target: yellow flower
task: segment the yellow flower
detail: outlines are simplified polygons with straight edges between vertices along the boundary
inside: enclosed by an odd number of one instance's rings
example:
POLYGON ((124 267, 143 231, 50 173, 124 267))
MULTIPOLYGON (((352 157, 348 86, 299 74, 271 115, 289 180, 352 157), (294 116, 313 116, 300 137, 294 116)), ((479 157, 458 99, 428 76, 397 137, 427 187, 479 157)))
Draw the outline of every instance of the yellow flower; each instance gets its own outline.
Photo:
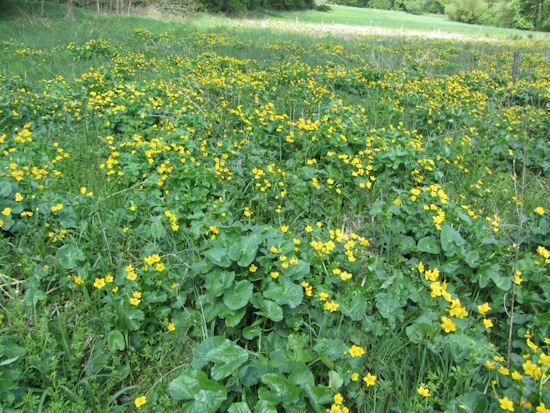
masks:
POLYGON ((141 292, 137 291, 135 292, 131 295, 135 298, 140 299, 141 297, 141 292))
POLYGON ((135 298, 131 298, 130 301, 131 304, 135 306, 137 306, 140 302, 142 300, 135 298))
POLYGON ((351 380, 355 382, 356 381, 358 380, 359 376, 359 374, 357 373, 353 373, 351 377, 351 380))
POLYGON ((425 269, 422 261, 420 261, 420 263, 418 265, 418 270, 420 273, 424 273, 425 269))
POLYGON ((162 263, 157 263, 155 267, 156 271, 161 272, 165 269, 165 265, 162 263))
POLYGON ((330 303, 327 301, 324 305, 324 310, 330 310, 328 311, 333 312, 335 311, 339 308, 339 304, 335 303, 333 299, 331 303, 330 303))
POLYGON ((483 315, 487 312, 491 310, 491 308, 487 302, 484 303, 484 304, 480 306, 478 305, 477 307, 480 314, 483 315))
POLYGON ((107 274, 106 278, 105 276, 105 281, 108 283, 112 283, 113 281, 113 276, 111 274, 107 274))
POLYGON ((112 291, 113 293, 117 293, 117 292, 119 288, 118 286, 117 286, 113 288, 112 291))
POLYGON ((426 271, 425 275, 425 279, 429 281, 436 281, 440 274, 438 269, 436 267, 434 270, 430 270, 426 271))
POLYGON ((83 195, 85 195, 87 191, 87 188, 84 186, 83 185, 80 189, 80 193, 83 195))
POLYGON ((541 353, 539 361, 539 363, 542 363, 549 367, 550 367, 550 356, 546 355, 545 353, 541 353))
POLYGON ((431 396, 430 393, 429 389, 421 385, 417 390, 417 391, 421 396, 426 397, 426 398, 431 396))
POLYGON ((308 225, 305 227, 305 231, 309 233, 313 231, 313 230, 311 226, 312 225, 308 225))
POLYGON ((75 276, 74 279, 75 284, 80 285, 82 284, 82 278, 79 276, 75 276))
POLYGON ((175 330, 175 325, 173 323, 169 323, 167 328, 169 329, 167 330, 171 332, 175 330))
POLYGON ((493 324, 491 320, 489 319, 484 319, 483 322, 485 326, 485 327, 489 329, 493 327, 493 324))
POLYGON ((516 371, 515 371, 513 372, 512 373, 512 378, 515 380, 522 380, 523 376, 516 371))
POLYGON ((135 404, 136 408, 140 408, 142 405, 146 404, 146 396, 142 396, 135 399, 135 404))
POLYGON ((544 208, 540 206, 538 207, 533 211, 537 214, 542 215, 545 213, 545 212, 544 208))
POLYGON ((370 371, 367 375, 368 376, 363 377, 363 381, 366 383, 367 387, 374 386, 376 380, 376 376, 375 375, 371 375, 370 371))
POLYGON ((95 278, 95 280, 93 286, 96 288, 100 289, 104 287, 105 285, 105 279, 103 278, 95 278))
POLYGON ((281 229, 283 233, 286 233, 288 231, 289 227, 287 226, 282 226, 281 229))
POLYGON ((9 216, 11 213, 11 208, 7 207, 5 207, 2 212, 2 215, 7 216, 9 216))
POLYGON ((487 360, 485 364, 485 367, 489 370, 494 370, 495 368, 495 364, 488 360, 487 360))
POLYGON ((550 413, 550 409, 547 409, 544 403, 542 403, 537 407, 536 412, 537 413, 550 413))
POLYGON ((443 316, 442 318, 442 322, 441 326, 445 331, 447 333, 454 332, 456 331, 456 327, 452 320, 447 317, 443 316))
POLYGON ((501 365, 498 369, 498 373, 499 372, 504 375, 507 376, 511 375, 510 374, 509 369, 506 368, 502 366, 501 365))
POLYGON ((324 292, 319 293, 320 301, 324 301, 328 298, 329 294, 324 292))
POLYGON ((22 197, 21 193, 17 192, 15 195, 15 201, 18 202, 19 202, 23 200, 23 195, 22 197))
POLYGON ((127 279, 132 280, 130 281, 134 281, 137 277, 137 274, 133 271, 131 271, 127 273, 127 279))
POLYGON ((500 405, 500 407, 504 410, 506 410, 514 412, 513 402, 506 397, 502 398, 504 399, 499 399, 500 405))
POLYGON ((339 405, 341 405, 343 402, 343 396, 339 393, 334 396, 334 404, 339 405))
POLYGON ((249 271, 253 273, 255 273, 257 271, 258 267, 256 265, 252 264, 249 268, 249 271))
POLYGON ((133 205, 131 207, 130 205, 130 209, 129 207, 130 211, 134 212, 132 211, 136 211, 136 207, 133 205))
POLYGON ((529 359, 527 362, 523 364, 523 368, 526 374, 531 375, 529 376, 535 377, 536 375, 537 369, 535 364, 533 364, 529 359))
POLYGON ((349 353, 352 358, 355 357, 361 357, 365 352, 363 348, 359 346, 353 344, 349 351, 349 353))
POLYGON ((272 278, 277 279, 279 275, 279 272, 271 272, 271 274, 272 278))

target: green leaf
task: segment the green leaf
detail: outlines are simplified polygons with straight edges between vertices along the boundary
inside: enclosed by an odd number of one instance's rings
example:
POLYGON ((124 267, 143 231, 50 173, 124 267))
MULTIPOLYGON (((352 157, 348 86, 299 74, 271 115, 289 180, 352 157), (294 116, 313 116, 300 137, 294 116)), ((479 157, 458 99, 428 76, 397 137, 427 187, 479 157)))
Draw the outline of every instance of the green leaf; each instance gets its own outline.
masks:
POLYGON ((315 379, 312 373, 305 363, 300 363, 294 368, 289 376, 289 379, 294 385, 303 387, 306 383, 313 386, 315 383, 315 379))
POLYGON ((206 355, 206 359, 215 363, 211 370, 211 376, 214 380, 218 381, 227 377, 232 374, 235 370, 248 360, 248 352, 244 349, 231 341, 226 339, 223 344, 210 350, 206 355))
POLYGON ((262 305, 262 311, 257 313, 264 316, 273 321, 277 322, 283 320, 283 311, 281 307, 273 301, 269 300, 263 300, 262 305))
POLYGON ((134 331, 139 329, 140 322, 144 320, 144 313, 137 308, 133 307, 131 308, 125 308, 121 309, 121 314, 122 312, 123 317, 127 324, 129 329, 134 331))
POLYGON ((151 234, 155 239, 164 238, 166 234, 166 230, 165 230, 160 218, 158 217, 154 217, 150 220, 152 221, 151 226, 151 234))
POLYGON ((209 363, 205 355, 212 349, 221 345, 224 341, 223 337, 217 336, 208 337, 193 350, 193 369, 199 370, 209 363))
POLYGON ((204 251, 203 255, 209 259, 212 263, 221 267, 225 267, 226 268, 231 266, 231 261, 227 254, 227 247, 220 247, 218 246, 205 251, 204 251))
MULTIPOLYGON (((254 410, 254 413, 277 413, 276 405, 264 400, 261 400, 256 403, 254 410)), ((259 389, 263 391, 263 388, 259 389)))
POLYGON ((227 398, 227 392, 225 387, 208 378, 202 371, 189 371, 181 375, 170 383, 168 388, 168 392, 171 397, 177 401, 182 400, 191 400, 182 406, 181 411, 188 413, 215 413, 220 406, 227 398))
POLYGON ((123 336, 121 332, 117 330, 114 330, 109 333, 108 338, 108 347, 111 352, 111 353, 115 353, 117 349, 121 351, 125 350, 125 341, 123 336))
POLYGON ((431 235, 423 238, 418 242, 417 247, 418 251, 423 252, 434 254, 438 254, 440 253, 440 249, 439 244, 435 237, 431 235))
POLYGON ((85 256, 82 250, 76 246, 70 245, 64 245, 57 250, 57 256, 60 264, 63 268, 68 269, 75 269, 77 261, 81 261, 85 260, 85 256))
POLYGON ((236 402, 238 403, 234 403, 228 408, 228 413, 252 413, 250 409, 246 403, 244 402, 236 402))
POLYGON ((230 309, 234 311, 239 309, 247 305, 252 295, 253 291, 253 285, 250 281, 246 280, 242 280, 235 284, 224 292, 223 299, 224 304, 230 309))
POLYGON ((341 375, 337 372, 333 370, 331 370, 328 375, 329 377, 329 388, 336 392, 342 387, 343 383, 343 379, 341 375))
POLYGON ((382 213, 383 209, 384 205, 385 207, 385 202, 381 200, 374 203, 373 203, 370 209, 369 214, 372 216, 376 216, 382 213))
POLYGON ((399 301, 395 298, 393 294, 387 293, 378 293, 376 296, 376 306, 380 312, 380 314, 383 318, 387 319, 391 328, 394 328, 395 326, 396 317, 400 317, 402 314, 402 309, 399 301))
POLYGON ((225 322, 227 327, 236 327, 240 322, 243 318, 246 313, 246 308, 244 307, 240 309, 233 312, 225 317, 225 322))
POLYGON ((279 375, 271 373, 268 373, 263 375, 261 379, 262 383, 266 384, 275 394, 283 400, 285 404, 290 404, 294 403, 298 401, 299 395, 298 390, 295 385, 290 382, 289 380, 285 379, 279 375))
POLYGON ((459 410, 461 412, 482 413, 487 412, 488 408, 488 401, 486 395, 478 391, 474 390, 465 394, 459 399, 460 403, 459 410))
POLYGON ((223 294, 224 290, 232 286, 235 278, 235 272, 219 271, 215 270, 206 274, 205 279, 205 286, 207 290, 207 294, 206 295, 210 298, 214 298, 218 297, 223 294))
POLYGON ((475 268, 479 266, 479 261, 480 257, 479 252, 474 250, 467 253, 465 259, 465 260, 470 268, 475 268))
POLYGON ((314 409, 316 413, 325 413, 326 409, 323 405, 332 403, 334 394, 332 390, 327 387, 315 386, 311 386, 307 383, 304 387, 305 392, 309 400, 311 405, 314 409))
POLYGON ((283 305, 287 304, 290 308, 295 308, 302 302, 303 296, 303 289, 300 285, 296 284, 289 280, 282 280, 280 284, 276 282, 271 282, 268 287, 263 293, 264 297, 273 301, 279 305, 283 305))
POLYGON ((262 329, 262 325, 265 321, 265 318, 262 317, 257 320, 252 324, 246 327, 242 330, 243 338, 244 336, 247 340, 251 340, 256 337, 260 336, 262 329))
POLYGON ((457 230, 456 230, 449 225, 444 223, 441 230, 440 236, 442 249, 447 252, 454 248, 453 245, 457 246, 461 246, 465 244, 465 241, 457 230))
POLYGON ((9 181, 4 180, 2 181, 0 181, 0 193, 2 197, 7 197, 11 194, 12 190, 12 186, 9 181))
POLYGON ((257 233, 252 235, 239 237, 231 246, 228 251, 229 259, 230 257, 233 261, 237 261, 238 265, 242 267, 248 267, 254 260, 258 250, 258 246, 262 243, 262 239, 257 233))

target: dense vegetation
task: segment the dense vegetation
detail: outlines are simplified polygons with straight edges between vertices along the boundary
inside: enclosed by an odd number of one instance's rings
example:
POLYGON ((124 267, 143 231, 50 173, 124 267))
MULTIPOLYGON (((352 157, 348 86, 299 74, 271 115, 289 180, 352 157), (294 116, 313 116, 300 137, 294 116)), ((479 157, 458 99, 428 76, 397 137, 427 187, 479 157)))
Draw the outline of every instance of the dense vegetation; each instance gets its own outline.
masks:
MULTIPOLYGON (((258 8, 281 10, 312 9, 310 8, 324 9, 328 3, 368 8, 403 11, 414 14, 422 14, 429 13, 444 14, 452 20, 465 23, 486 25, 527 30, 550 31, 550 0, 337 0, 187 0, 55 0, 61 3, 67 3, 69 7, 94 5, 99 10, 116 11, 121 14, 130 11, 132 7, 141 6, 152 6, 166 9, 190 12, 199 10, 213 12, 222 12, 237 13, 258 8)), ((25 0, 32 3, 44 5, 44 0, 25 0)))
POLYGON ((75 8, 75 21, 25 14, 0 24, 0 288, 0 411, 5 412, 170 412, 326 412, 444 411, 449 412, 550 412, 550 115, 550 47, 548 40, 491 38, 467 41, 372 36, 320 37, 313 31, 284 31, 277 25, 251 30, 236 20, 215 28, 191 21, 171 22, 109 16, 75 8), (519 76, 511 77, 514 50, 522 52, 519 76))

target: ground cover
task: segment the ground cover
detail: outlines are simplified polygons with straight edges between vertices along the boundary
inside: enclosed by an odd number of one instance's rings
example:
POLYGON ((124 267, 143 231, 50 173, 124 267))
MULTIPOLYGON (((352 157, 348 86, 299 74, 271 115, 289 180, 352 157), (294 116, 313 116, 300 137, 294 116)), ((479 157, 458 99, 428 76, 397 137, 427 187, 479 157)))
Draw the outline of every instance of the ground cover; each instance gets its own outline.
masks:
POLYGON ((93 11, 76 10, 76 22, 62 20, 63 9, 50 8, 48 18, 39 18, 30 10, 21 10, 0 23, 0 228, 0 411, 193 411, 200 412, 351 411, 544 412, 549 410, 550 324, 550 189, 550 51, 547 39, 452 40, 329 34, 297 28, 291 31, 234 24, 205 25, 205 18, 167 21, 133 17, 94 16, 93 11), (522 53, 518 81, 511 79, 514 50, 522 53))

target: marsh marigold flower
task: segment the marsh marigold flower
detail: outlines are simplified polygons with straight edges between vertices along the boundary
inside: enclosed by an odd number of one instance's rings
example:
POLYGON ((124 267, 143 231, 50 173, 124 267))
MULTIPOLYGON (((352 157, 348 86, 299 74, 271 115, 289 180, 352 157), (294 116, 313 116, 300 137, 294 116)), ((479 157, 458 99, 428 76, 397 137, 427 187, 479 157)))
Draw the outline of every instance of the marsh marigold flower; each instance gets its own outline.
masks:
POLYGON ((426 397, 426 398, 431 396, 429 389, 421 385, 417 390, 418 393, 424 397, 426 397))
POLYGON ((355 345, 354 345, 349 349, 349 353, 352 358, 355 357, 361 357, 365 352, 363 348, 359 346, 355 345))
POLYGON ((170 331, 171 332, 175 330, 175 325, 173 323, 169 323, 167 328, 169 332, 170 331))
POLYGON ((537 214, 542 215, 545 213, 545 212, 544 208, 540 206, 538 207, 533 211, 537 214))
POLYGON ((480 306, 480 305, 477 306, 478 310, 481 315, 483 315, 492 309, 486 301, 484 304, 480 306))
POLYGON ((367 387, 374 386, 376 380, 376 376, 375 375, 371 375, 370 371, 367 375, 368 376, 363 377, 363 381, 366 383, 367 387))
POLYGON ((105 279, 103 278, 95 278, 95 281, 93 285, 95 288, 102 289, 105 285, 105 279))
POLYGON ((135 399, 135 404, 136 408, 140 408, 141 406, 146 404, 147 400, 146 401, 146 396, 142 396, 135 399))
POLYGON ((452 320, 450 318, 443 316, 442 318, 442 322, 441 326, 445 331, 447 333, 454 332, 456 331, 456 327, 452 320))
POLYGON ((514 412, 513 402, 506 397, 499 399, 500 405, 500 406, 503 410, 507 410, 513 412, 514 412))
POLYGON ((324 310, 330 310, 328 311, 333 312, 335 311, 339 308, 339 304, 335 303, 333 299, 331 303, 330 303, 327 301, 324 305, 324 310))

